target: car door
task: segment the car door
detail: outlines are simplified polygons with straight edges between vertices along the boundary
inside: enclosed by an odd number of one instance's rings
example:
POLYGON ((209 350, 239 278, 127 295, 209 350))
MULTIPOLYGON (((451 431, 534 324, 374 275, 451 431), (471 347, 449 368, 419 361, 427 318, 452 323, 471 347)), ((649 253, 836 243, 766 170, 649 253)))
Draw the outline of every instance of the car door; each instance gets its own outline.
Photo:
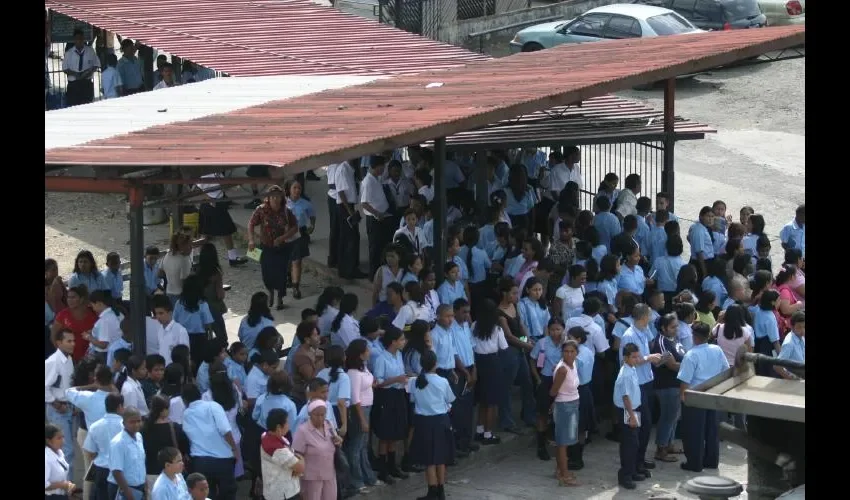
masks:
POLYGON ((603 34, 605 39, 615 39, 638 38, 642 37, 642 32, 640 22, 636 19, 632 17, 623 15, 613 15, 605 27, 603 34))
POLYGON ((603 39, 604 29, 611 16, 610 14, 598 13, 589 13, 578 18, 560 29, 556 37, 557 43, 581 43, 598 41, 603 39))
POLYGON ((700 28, 706 29, 694 21, 694 9, 696 0, 672 0, 669 5, 668 8, 676 12, 696 26, 700 28))
POLYGON ((716 0, 697 0, 694 9, 693 17, 689 19, 693 24, 702 29, 709 30, 722 30, 725 22, 724 14, 720 3, 716 0))

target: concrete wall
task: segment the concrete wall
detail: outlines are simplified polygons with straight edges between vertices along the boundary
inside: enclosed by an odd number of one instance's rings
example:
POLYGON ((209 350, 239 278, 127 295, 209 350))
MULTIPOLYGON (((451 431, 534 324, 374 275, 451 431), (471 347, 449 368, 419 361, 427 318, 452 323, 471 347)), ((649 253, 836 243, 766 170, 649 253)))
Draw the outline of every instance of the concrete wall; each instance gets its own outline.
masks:
MULTIPOLYGON (((571 18, 593 8, 614 3, 626 3, 626 0, 567 0, 565 1, 543 6, 538 6, 480 18, 456 21, 457 23, 443 22, 438 31, 436 38, 441 41, 467 47, 476 51, 479 45, 478 40, 470 40, 468 34, 474 33, 523 22, 554 16, 560 16, 564 18, 571 18)), ((516 28, 484 36, 488 38, 494 38, 511 37, 522 28, 516 28)))

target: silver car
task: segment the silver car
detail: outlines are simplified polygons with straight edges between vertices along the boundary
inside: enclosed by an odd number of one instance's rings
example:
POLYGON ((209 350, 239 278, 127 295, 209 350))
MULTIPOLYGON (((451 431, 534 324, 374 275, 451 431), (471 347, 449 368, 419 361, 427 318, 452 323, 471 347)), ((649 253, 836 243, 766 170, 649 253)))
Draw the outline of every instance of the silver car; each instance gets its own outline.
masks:
POLYGON ((536 51, 567 43, 581 43, 615 39, 650 37, 696 33, 702 32, 679 14, 669 9, 651 6, 628 4, 614 4, 592 9, 571 20, 544 23, 526 28, 518 32, 510 44, 511 53, 536 51))

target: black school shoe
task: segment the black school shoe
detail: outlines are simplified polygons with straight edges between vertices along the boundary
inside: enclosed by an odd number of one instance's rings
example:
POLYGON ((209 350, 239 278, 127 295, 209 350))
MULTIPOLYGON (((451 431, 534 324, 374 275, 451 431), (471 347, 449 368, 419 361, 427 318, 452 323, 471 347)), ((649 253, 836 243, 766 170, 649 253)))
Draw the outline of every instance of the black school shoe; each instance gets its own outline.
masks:
POLYGON ((634 481, 630 480, 620 480, 619 482, 619 486, 623 488, 628 490, 632 490, 636 489, 636 485, 634 481))

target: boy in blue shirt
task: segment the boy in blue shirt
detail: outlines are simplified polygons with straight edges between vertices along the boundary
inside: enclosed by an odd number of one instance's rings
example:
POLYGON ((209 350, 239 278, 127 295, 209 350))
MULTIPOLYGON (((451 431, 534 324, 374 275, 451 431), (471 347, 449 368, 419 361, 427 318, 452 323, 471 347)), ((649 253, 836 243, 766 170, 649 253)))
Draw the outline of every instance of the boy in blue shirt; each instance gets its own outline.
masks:
POLYGON ((632 490, 636 488, 635 481, 645 480, 645 476, 637 473, 638 460, 643 461, 643 457, 638 457, 638 435, 641 424, 640 417, 641 391, 637 376, 636 366, 641 360, 640 350, 637 345, 630 343, 623 347, 623 363, 618 374, 614 388, 614 405, 619 409, 617 422, 621 428, 619 441, 620 467, 618 474, 618 481, 621 487, 632 490))

